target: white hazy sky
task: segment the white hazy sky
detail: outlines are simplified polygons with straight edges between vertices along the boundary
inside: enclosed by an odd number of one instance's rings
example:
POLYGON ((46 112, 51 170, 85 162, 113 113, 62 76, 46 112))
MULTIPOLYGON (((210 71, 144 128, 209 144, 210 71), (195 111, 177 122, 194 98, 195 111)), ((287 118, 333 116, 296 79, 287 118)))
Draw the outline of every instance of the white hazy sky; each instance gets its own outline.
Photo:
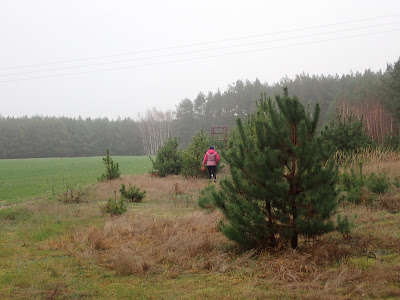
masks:
POLYGON ((138 1, 108 0, 0 0, 0 115, 17 117, 27 115, 82 117, 134 117, 153 107, 164 110, 173 109, 184 98, 194 99, 199 92, 224 90, 237 79, 275 83, 285 76, 292 78, 299 73, 340 75, 368 69, 375 71, 386 69, 386 64, 398 61, 400 54, 400 0, 394 0, 302 0, 279 0, 274 1, 256 0, 200 0, 138 1))

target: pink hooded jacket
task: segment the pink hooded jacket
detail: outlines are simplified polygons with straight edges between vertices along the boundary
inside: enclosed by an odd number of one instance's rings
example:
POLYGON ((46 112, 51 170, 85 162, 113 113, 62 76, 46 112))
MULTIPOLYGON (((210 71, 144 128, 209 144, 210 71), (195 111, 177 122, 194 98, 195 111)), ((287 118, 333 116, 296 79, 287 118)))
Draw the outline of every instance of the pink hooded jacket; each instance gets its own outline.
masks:
POLYGON ((203 163, 203 167, 207 162, 207 166, 216 166, 218 162, 220 159, 219 154, 213 149, 209 149, 206 153, 204 157, 203 163))

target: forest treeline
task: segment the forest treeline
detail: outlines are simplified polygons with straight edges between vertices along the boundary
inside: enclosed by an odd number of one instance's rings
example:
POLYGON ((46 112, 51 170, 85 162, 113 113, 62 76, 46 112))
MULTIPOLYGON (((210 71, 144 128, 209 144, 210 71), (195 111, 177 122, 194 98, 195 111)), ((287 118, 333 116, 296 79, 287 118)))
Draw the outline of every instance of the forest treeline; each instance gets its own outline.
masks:
POLYGON ((113 155, 133 155, 156 154, 157 150, 170 135, 180 138, 181 147, 187 146, 195 132, 203 129, 208 133, 211 126, 227 126, 228 130, 234 126, 237 117, 243 118, 254 111, 262 92, 271 97, 281 93, 283 87, 287 87, 290 95, 296 95, 305 107, 312 107, 318 102, 321 108, 319 126, 326 124, 336 111, 336 109, 344 109, 345 113, 351 111, 359 117, 363 116, 367 132, 379 143, 387 134, 398 135, 398 122, 400 118, 400 58, 397 62, 388 65, 385 71, 374 72, 368 69, 362 73, 353 73, 341 76, 331 76, 300 74, 292 78, 285 77, 275 84, 262 83, 258 78, 254 82, 238 80, 223 91, 199 93, 195 99, 183 99, 176 106, 176 110, 164 112, 155 109, 146 111, 138 120, 129 118, 113 120, 105 118, 91 119, 39 116, 17 118, 0 116, 0 158, 70 157, 103 155, 108 148, 113 155))
POLYGON ((97 156, 104 155, 107 148, 116 155, 139 155, 143 154, 143 148, 138 123, 130 119, 117 120, 113 121, 106 118, 93 119, 71 118, 64 117, 58 118, 54 117, 50 117, 32 116, 34 117, 10 118, 0 118, 0 158, 26 158, 49 157, 76 157, 97 156))

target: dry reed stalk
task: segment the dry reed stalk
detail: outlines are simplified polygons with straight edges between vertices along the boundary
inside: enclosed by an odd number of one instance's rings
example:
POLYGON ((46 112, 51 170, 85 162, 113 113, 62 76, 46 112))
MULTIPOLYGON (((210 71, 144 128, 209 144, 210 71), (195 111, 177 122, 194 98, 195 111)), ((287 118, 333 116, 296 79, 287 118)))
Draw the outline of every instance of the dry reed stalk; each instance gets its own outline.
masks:
POLYGON ((349 154, 341 151, 337 151, 334 156, 334 159, 336 163, 350 167, 357 167, 361 163, 365 164, 370 163, 395 162, 400 161, 400 153, 394 151, 381 149, 376 149, 364 148, 358 150, 357 153, 349 154))
POLYGON ((367 175, 373 172, 376 173, 384 173, 392 179, 400 177, 400 153, 394 151, 374 149, 375 150, 362 149, 360 153, 349 155, 345 153, 341 152, 337 152, 334 157, 334 160, 342 165, 342 172, 347 172, 351 169, 359 170, 361 163, 362 167, 363 173, 367 175))

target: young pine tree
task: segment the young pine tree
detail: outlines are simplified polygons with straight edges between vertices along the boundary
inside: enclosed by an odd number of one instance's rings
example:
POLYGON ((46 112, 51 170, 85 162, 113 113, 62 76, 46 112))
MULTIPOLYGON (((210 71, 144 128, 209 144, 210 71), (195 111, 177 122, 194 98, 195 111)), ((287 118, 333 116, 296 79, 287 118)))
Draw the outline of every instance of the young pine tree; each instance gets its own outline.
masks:
POLYGON ((331 218, 338 206, 335 187, 338 179, 337 167, 331 162, 327 162, 327 155, 324 143, 316 136, 315 132, 319 116, 319 106, 316 105, 313 114, 308 113, 296 97, 290 98, 285 88, 283 97, 276 96, 277 109, 272 100, 262 97, 255 113, 243 122, 238 118, 237 127, 231 134, 227 150, 224 157, 230 167, 231 177, 222 181, 220 190, 213 193, 214 203, 223 213, 226 219, 218 226, 224 235, 246 248, 254 248, 277 247, 278 241, 290 241, 291 248, 297 248, 299 235, 314 236, 331 231, 335 228, 331 218))
POLYGON ((155 161, 150 157, 153 165, 154 172, 158 172, 159 176, 164 177, 168 175, 175 175, 180 174, 182 165, 182 151, 178 150, 179 145, 179 141, 177 137, 173 138, 168 138, 165 142, 163 146, 159 149, 155 161))
POLYGON ((360 120, 356 115, 351 112, 348 115, 343 113, 345 112, 337 110, 334 119, 331 119, 328 125, 322 130, 321 135, 324 140, 332 144, 334 150, 337 150, 345 152, 357 152, 359 149, 373 146, 374 143, 372 137, 367 134, 364 128, 363 118, 361 116, 360 120))
POLYGON ((194 136, 192 137, 191 142, 187 148, 183 152, 183 157, 182 174, 188 178, 188 176, 195 177, 205 176, 206 173, 201 173, 201 168, 205 153, 210 145, 210 138, 201 130, 200 132, 196 132, 194 136))
POLYGON ((98 182, 99 181, 111 180, 120 178, 121 171, 119 169, 119 165, 118 163, 114 163, 113 159, 110 156, 109 150, 107 148, 106 152, 106 156, 107 157, 103 158, 103 162, 106 168, 106 172, 101 175, 102 176, 98 178, 98 182))

